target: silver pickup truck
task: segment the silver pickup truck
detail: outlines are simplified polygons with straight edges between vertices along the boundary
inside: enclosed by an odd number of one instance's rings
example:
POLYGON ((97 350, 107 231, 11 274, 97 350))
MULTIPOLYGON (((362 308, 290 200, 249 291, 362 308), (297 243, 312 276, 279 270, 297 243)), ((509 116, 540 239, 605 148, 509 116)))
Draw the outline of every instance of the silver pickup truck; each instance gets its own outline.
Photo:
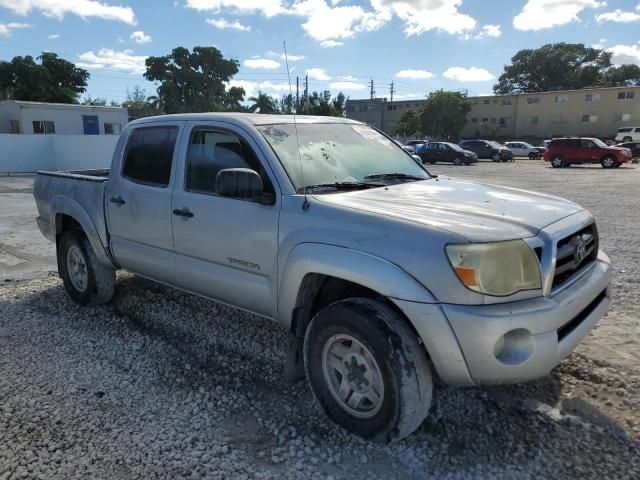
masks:
POLYGON ((117 268, 279 321, 290 333, 286 370, 289 379, 306 378, 319 404, 332 420, 362 437, 387 442, 404 437, 417 428, 428 414, 435 377, 445 384, 466 386, 520 382, 547 375, 605 315, 609 305, 610 260, 598 247, 598 232, 592 215, 577 204, 551 196, 431 175, 398 145, 372 127, 341 118, 210 113, 153 117, 131 122, 122 133, 109 170, 68 173, 38 172, 34 190, 41 233, 56 243, 59 274, 71 299, 89 307, 108 302, 114 293, 117 268))

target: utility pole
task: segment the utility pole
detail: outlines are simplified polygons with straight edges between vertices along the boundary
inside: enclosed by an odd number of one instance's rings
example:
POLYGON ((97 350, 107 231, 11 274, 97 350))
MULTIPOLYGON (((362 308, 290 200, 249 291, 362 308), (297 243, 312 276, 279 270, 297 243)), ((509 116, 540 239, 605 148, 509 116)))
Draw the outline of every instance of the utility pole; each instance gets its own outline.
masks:
MULTIPOLYGON (((305 75, 305 83, 304 92, 303 103, 305 104, 305 108, 307 107, 308 101, 308 75, 305 75)), ((306 114, 306 109, 305 112, 306 114)))
POLYGON ((296 76, 296 90, 295 109, 296 113, 297 113, 299 106, 299 78, 300 77, 296 76))
POLYGON ((375 97, 375 95, 374 82, 372 77, 369 83, 370 87, 370 98, 372 101, 375 97))
POLYGON ((393 97, 395 92, 394 88, 394 84, 393 80, 390 84, 390 102, 393 102, 393 97))

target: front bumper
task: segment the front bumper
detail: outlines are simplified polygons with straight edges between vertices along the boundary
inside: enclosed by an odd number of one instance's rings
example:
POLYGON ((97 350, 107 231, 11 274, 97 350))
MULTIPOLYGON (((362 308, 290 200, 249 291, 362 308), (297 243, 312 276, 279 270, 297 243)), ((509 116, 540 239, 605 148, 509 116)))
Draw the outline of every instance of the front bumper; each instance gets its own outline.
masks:
POLYGON ((469 306, 448 304, 430 305, 395 301, 411 321, 423 341, 438 374, 445 383, 452 385, 479 385, 516 383, 535 379, 546 375, 564 358, 568 355, 606 313, 609 306, 608 286, 611 278, 611 264, 606 254, 601 251, 593 265, 570 285, 553 295, 499 304, 469 306))

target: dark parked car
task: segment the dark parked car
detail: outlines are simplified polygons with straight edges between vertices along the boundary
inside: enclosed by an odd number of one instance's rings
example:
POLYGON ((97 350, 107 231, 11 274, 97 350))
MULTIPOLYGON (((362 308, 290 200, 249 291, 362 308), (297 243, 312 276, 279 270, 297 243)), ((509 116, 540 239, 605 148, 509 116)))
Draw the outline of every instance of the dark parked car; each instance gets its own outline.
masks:
POLYGON ((607 145, 598 138, 559 138, 551 141, 544 156, 544 160, 551 163, 552 167, 556 168, 567 167, 573 164, 594 163, 599 163, 605 168, 614 168, 632 160, 630 149, 617 147, 607 145))
POLYGON ((513 153, 506 147, 496 142, 487 140, 466 140, 459 144, 463 149, 471 151, 477 154, 479 158, 486 159, 490 159, 496 162, 501 162, 511 161, 513 158, 513 153))
POLYGON ((470 164, 478 161, 478 156, 473 152, 466 150, 455 144, 446 142, 431 142, 417 152, 423 163, 428 163, 433 164, 437 162, 447 162, 452 163, 455 165, 470 164))
POLYGON ((636 142, 632 142, 622 143, 615 145, 616 147, 625 148, 629 149, 631 151, 634 163, 638 162, 640 158, 640 141, 636 142))

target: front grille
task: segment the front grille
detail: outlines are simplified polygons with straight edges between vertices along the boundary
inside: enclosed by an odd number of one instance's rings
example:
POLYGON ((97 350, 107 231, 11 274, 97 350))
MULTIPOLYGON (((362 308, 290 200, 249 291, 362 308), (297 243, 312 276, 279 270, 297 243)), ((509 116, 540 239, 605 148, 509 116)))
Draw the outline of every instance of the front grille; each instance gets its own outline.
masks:
POLYGON ((557 242, 556 264, 552 286, 553 289, 560 287, 579 271, 595 261, 598 253, 598 234, 596 225, 594 223, 562 239, 557 242))

